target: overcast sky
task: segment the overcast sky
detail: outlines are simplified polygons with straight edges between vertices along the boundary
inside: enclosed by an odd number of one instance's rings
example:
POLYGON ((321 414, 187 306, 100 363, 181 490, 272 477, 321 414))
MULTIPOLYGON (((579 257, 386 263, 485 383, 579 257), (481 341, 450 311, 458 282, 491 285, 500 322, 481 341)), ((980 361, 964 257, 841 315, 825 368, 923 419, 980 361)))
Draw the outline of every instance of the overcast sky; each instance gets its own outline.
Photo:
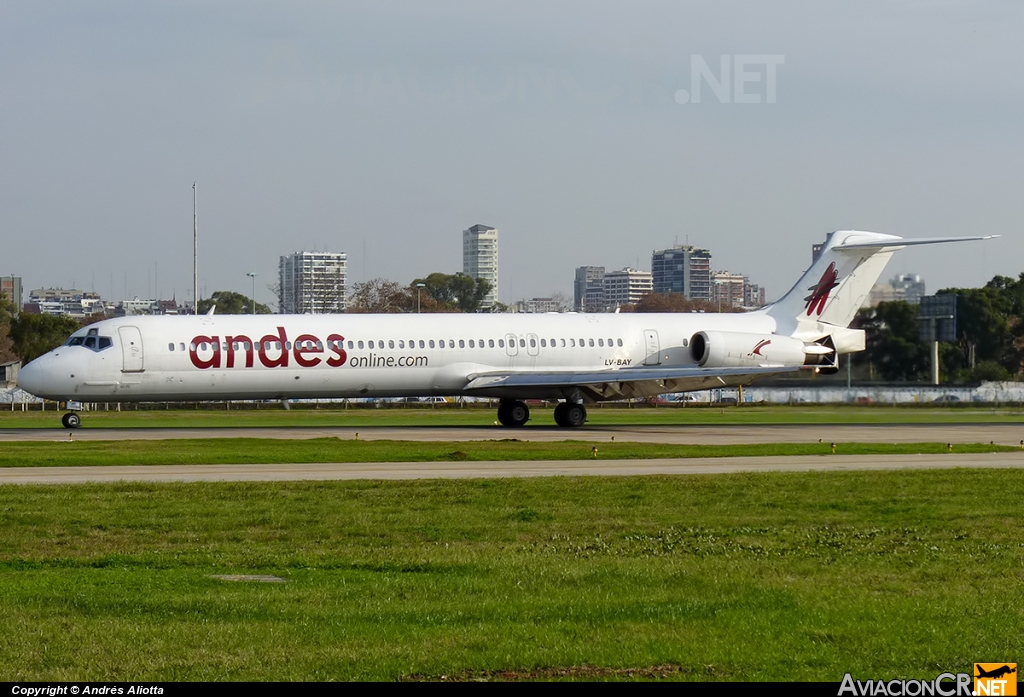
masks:
POLYGON ((570 292, 574 267, 585 264, 650 269, 651 251, 687 242, 712 250, 714 268, 744 273, 777 299, 810 263, 810 246, 831 230, 857 228, 908 236, 1002 234, 995 242, 899 252, 884 274, 921 273, 930 292, 942 287, 981 285, 994 275, 1024 272, 1024 239, 1018 232, 1023 206, 1024 4, 1017 2, 592 2, 169 2, 0 2, 0 275, 21 275, 28 288, 72 285, 110 295, 191 297, 192 182, 198 182, 201 289, 250 292, 249 271, 258 272, 257 299, 269 303, 279 255, 312 249, 348 252, 351 281, 382 277, 404 282, 433 271, 461 271, 461 230, 479 222, 500 229, 501 301, 570 292), (703 70, 699 102, 691 79, 694 66, 703 70))

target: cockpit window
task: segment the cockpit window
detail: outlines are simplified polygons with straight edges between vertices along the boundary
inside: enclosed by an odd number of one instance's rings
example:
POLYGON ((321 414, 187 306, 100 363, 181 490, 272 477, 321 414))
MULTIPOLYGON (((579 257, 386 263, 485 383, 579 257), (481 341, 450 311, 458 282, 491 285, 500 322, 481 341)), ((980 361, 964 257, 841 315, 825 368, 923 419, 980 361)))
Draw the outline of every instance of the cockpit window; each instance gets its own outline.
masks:
POLYGON ((90 329, 87 336, 72 336, 66 343, 67 346, 83 346, 94 351, 99 352, 112 346, 113 344, 111 337, 98 336, 97 329, 90 329))

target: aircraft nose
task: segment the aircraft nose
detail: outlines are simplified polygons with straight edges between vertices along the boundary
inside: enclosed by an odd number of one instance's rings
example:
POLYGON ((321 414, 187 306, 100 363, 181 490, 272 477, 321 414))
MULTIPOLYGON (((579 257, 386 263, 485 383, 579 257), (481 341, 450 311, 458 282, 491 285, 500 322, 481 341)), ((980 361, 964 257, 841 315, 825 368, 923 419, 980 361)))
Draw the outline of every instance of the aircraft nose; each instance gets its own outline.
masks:
POLYGON ((25 391, 37 396, 41 396, 46 392, 45 385, 45 379, 46 373, 45 368, 41 365, 42 359, 37 359, 22 367, 18 373, 17 382, 18 386, 25 391))

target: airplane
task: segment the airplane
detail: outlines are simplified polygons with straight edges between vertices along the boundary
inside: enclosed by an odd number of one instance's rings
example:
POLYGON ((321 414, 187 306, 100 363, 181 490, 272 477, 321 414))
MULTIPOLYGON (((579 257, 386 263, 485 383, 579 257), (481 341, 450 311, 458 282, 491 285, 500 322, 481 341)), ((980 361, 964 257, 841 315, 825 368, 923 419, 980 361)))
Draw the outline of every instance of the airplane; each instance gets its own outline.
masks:
MULTIPOLYGON (((505 426, 523 426, 531 418, 526 399, 559 401, 553 416, 558 427, 580 427, 587 421, 586 404, 746 384, 759 377, 804 369, 832 373, 839 369, 839 356, 865 349, 865 332, 848 326, 893 253, 907 246, 989 239, 997 236, 909 239, 873 232, 849 230, 830 233, 819 257, 781 300, 748 313, 650 313, 225 315, 129 316, 101 321, 74 332, 65 344, 32 361, 19 372, 18 385, 36 396, 58 401, 113 402, 460 396, 499 398, 498 419, 505 426)), ((65 428, 79 428, 81 419, 73 410, 61 417, 65 428)))

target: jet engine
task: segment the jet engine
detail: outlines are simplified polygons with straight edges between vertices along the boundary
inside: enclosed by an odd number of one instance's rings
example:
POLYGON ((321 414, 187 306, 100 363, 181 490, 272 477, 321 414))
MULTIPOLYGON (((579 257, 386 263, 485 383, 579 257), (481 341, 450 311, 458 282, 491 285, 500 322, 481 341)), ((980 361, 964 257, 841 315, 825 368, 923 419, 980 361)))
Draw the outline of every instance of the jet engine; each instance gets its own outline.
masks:
POLYGON ((772 334, 760 334, 720 331, 704 331, 694 334, 690 342, 691 357, 700 367, 717 368, 776 366, 819 366, 832 367, 836 365, 836 353, 829 341, 810 343, 791 337, 772 334))

